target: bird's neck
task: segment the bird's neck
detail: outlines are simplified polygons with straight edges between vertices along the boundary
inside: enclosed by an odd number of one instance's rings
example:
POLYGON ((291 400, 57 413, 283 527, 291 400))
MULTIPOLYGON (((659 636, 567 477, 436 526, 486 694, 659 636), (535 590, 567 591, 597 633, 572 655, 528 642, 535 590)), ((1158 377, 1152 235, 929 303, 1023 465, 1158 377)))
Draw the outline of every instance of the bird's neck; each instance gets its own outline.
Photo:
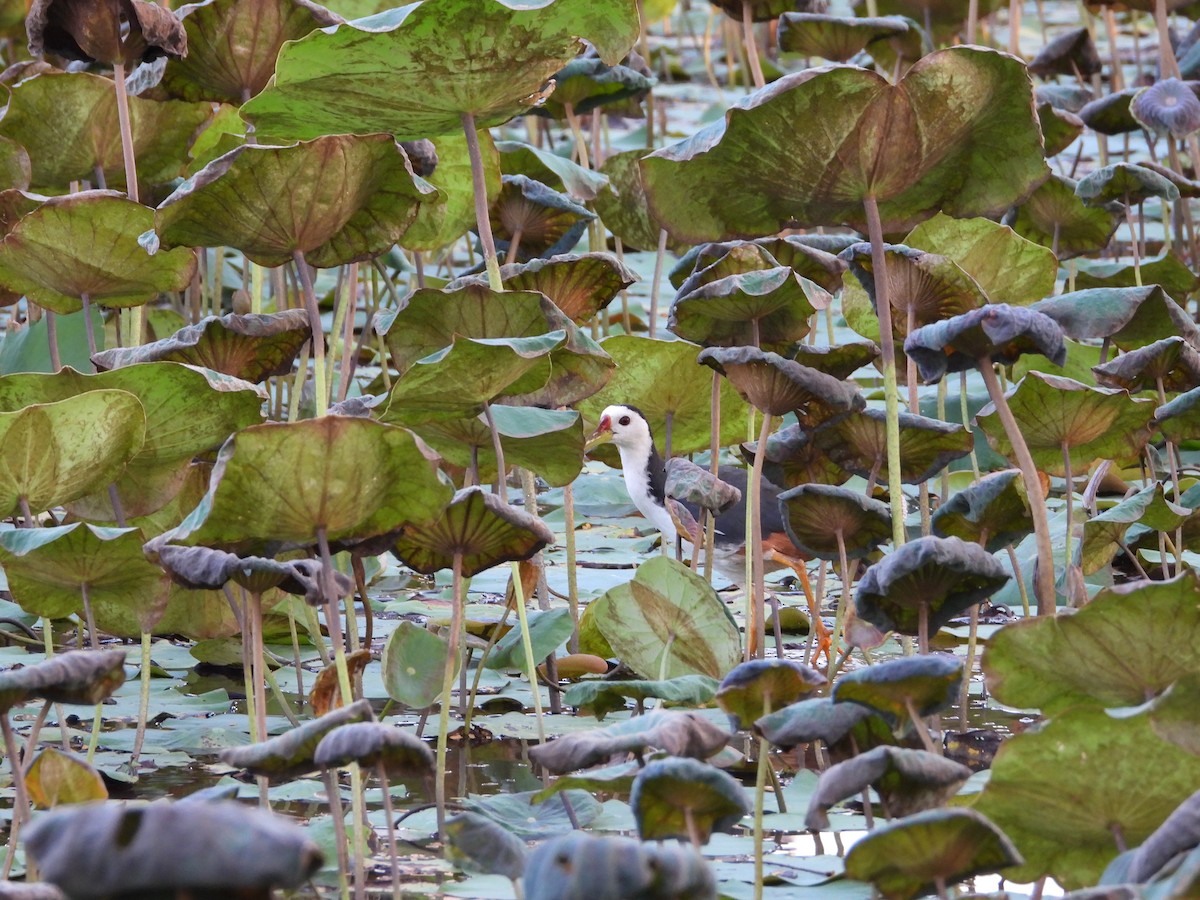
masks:
POLYGON ((676 530, 665 505, 665 462, 651 442, 649 446, 619 447, 624 479, 628 493, 639 511, 663 533, 664 541, 674 542, 676 530))

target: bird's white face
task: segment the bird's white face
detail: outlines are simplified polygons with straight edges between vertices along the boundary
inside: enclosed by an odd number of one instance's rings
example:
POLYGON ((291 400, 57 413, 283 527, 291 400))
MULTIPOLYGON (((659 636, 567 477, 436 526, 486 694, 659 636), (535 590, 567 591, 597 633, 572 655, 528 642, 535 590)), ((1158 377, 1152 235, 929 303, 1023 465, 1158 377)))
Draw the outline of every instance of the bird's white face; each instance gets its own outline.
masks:
POLYGON ((636 410, 622 405, 612 405, 604 408, 594 437, 599 437, 607 433, 614 444, 621 450, 640 451, 648 456, 652 445, 652 437, 648 423, 642 414, 636 410))

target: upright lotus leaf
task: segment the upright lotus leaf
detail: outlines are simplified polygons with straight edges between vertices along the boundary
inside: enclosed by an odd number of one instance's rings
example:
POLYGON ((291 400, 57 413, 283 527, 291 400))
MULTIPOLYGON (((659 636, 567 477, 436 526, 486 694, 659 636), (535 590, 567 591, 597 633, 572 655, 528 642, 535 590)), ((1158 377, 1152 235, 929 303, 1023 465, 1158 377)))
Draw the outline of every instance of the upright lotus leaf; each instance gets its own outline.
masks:
MULTIPOLYGON (((1152 400, 1133 398, 1124 390, 1088 386, 1069 378, 1032 371, 1011 392, 1007 399, 1013 415, 1021 425, 1022 434, 1037 467, 1050 474, 1063 474, 1067 454, 1072 472, 1084 472, 1096 459, 1123 459, 1137 456, 1151 436, 1155 404, 1152 400)), ((1010 459, 1015 458, 1014 448, 996 410, 989 407, 979 413, 977 422, 993 448, 1010 459)))
POLYGON ((1193 439, 1200 434, 1200 388, 1195 388, 1179 395, 1157 409, 1155 413, 1154 424, 1167 440, 1178 442, 1193 439))
POLYGON ((1066 293, 1040 301, 1033 308, 1057 321, 1065 335, 1075 340, 1106 339, 1121 350, 1128 351, 1173 335, 1181 336, 1195 346, 1200 344, 1200 329, 1182 307, 1158 285, 1150 284, 1142 287, 1096 288, 1066 293))
MULTIPOLYGON (((764 477, 773 483, 787 487, 795 487, 809 483, 841 485, 851 478, 850 473, 831 460, 814 438, 821 430, 811 433, 797 424, 784 427, 768 437, 764 462, 764 477)), ((758 442, 745 442, 740 448, 742 454, 751 464, 758 451, 758 442)))
POLYGON ((37 699, 72 705, 92 706, 109 698, 125 681, 124 665, 126 653, 122 648, 96 651, 66 651, 36 664, 0 671, 0 712, 6 713, 16 706, 30 700, 37 699))
POLYGON ((531 144, 518 141, 498 141, 494 143, 499 154, 502 175, 525 176, 556 190, 563 192, 574 201, 581 203, 590 203, 606 188, 608 182, 606 176, 560 155, 548 148, 544 149, 531 144))
POLYGON ((1067 82, 1048 82, 1035 87, 1035 101, 1039 104, 1050 104, 1056 108, 1074 113, 1078 113, 1086 104, 1095 98, 1095 93, 1090 86, 1067 82))
POLYGON ((630 795, 630 804, 642 841, 671 839, 690 840, 694 846, 705 845, 715 831, 731 832, 752 809, 742 785, 729 774, 711 765, 688 758, 670 758, 650 761, 634 780, 630 795))
MULTIPOLYGON (((142 549, 146 558, 162 568, 175 584, 191 589, 219 590, 231 582, 255 594, 261 594, 273 588, 279 587, 292 594, 303 596, 314 593, 322 571, 322 564, 319 560, 303 558, 283 561, 262 557, 238 555, 206 547, 182 547, 169 543, 170 534, 164 533, 145 543, 142 549)), ((336 571, 334 578, 348 595, 354 586, 351 576, 336 571)))
POLYGON ((687 282, 671 306, 668 329, 683 338, 705 346, 736 346, 747 345, 772 348, 784 351, 809 333, 811 318, 816 311, 793 270, 786 266, 727 276, 685 293, 687 282))
POLYGON ((883 630, 921 636, 923 649, 927 649, 927 640, 951 619, 983 601, 1009 580, 1008 573, 995 557, 979 546, 954 537, 944 538, 925 536, 907 543, 867 569, 855 592, 855 606, 861 618, 883 630))
POLYGON ((507 503, 498 496, 475 485, 458 491, 441 512, 424 520, 416 520, 404 528, 393 546, 393 552, 409 567, 426 575, 450 568, 455 556, 460 556, 462 574, 467 578, 502 562, 527 559, 554 541, 554 534, 540 519, 507 503))
POLYGON ((501 875, 515 882, 522 876, 527 861, 528 851, 524 841, 495 821, 477 813, 463 812, 448 820, 446 826, 449 843, 449 858, 457 865, 468 870, 501 875))
POLYGON ((940 537, 955 537, 980 544, 989 552, 995 553, 1007 546, 1015 544, 1032 532, 1034 527, 1020 471, 1015 468, 985 475, 966 488, 954 494, 935 511, 931 520, 932 533, 940 537))
POLYGON ((658 246, 661 228, 648 211, 639 161, 647 152, 639 149, 615 153, 605 159, 599 170, 609 178, 609 186, 597 195, 594 204, 606 227, 630 250, 653 250, 658 246))
POLYGON ((395 383, 381 417, 384 422, 414 424, 448 418, 452 419, 481 414, 487 405, 504 397, 527 393, 544 387, 551 376, 551 352, 563 346, 567 336, 564 331, 558 330, 531 337, 494 338, 480 339, 456 338, 451 345, 418 361, 395 383))
POLYGON ((712 242, 694 247, 683 256, 669 274, 669 279, 681 295, 729 276, 777 268, 780 264, 770 251, 756 241, 739 241, 712 242))
MULTIPOLYGON (((859 410, 829 425, 812 436, 818 447, 835 463, 851 473, 890 484, 887 460, 885 415, 883 410, 872 408, 859 410)), ((969 455, 975 443, 971 433, 958 424, 901 412, 899 419, 899 430, 902 467, 900 477, 901 483, 919 484, 934 476, 951 462, 969 455)))
POLYGON ((904 245, 944 256, 953 261, 975 281, 989 299, 1019 306, 1029 305, 1053 293, 1057 279, 1058 261, 1050 250, 1014 232, 1012 228, 984 218, 956 219, 940 213, 915 227, 904 240, 904 245))
POLYGON ((383 682, 389 697, 413 709, 425 709, 436 701, 442 690, 442 676, 450 649, 446 640, 436 634, 409 621, 403 621, 390 635, 382 653, 383 682))
MULTIPOLYGON (((1144 284, 1161 286, 1169 296, 1187 296, 1200 286, 1200 279, 1179 256, 1173 249, 1156 256, 1140 259, 1140 270, 1144 284)), ((1119 261, 1082 260, 1074 282, 1077 289, 1135 287, 1136 283, 1136 274, 1133 265, 1119 261)))
MULTIPOLYGON (((584 434, 581 414, 573 410, 557 410, 494 404, 489 409, 502 446, 506 464, 520 466, 536 473, 553 487, 561 487, 574 481, 581 471, 584 457, 584 434)), ((479 466, 479 479, 484 483, 495 480, 497 464, 491 431, 483 415, 465 419, 449 418, 414 424, 412 428, 424 441, 445 459, 457 466, 468 468, 475 464, 479 466)))
POLYGON ((341 17, 310 0, 211 0, 180 7, 178 13, 187 36, 188 56, 169 60, 163 75, 162 87, 171 95, 182 99, 239 105, 265 88, 274 72, 275 58, 285 42, 299 39, 315 29, 336 25, 343 21, 341 17))
POLYGON ((1053 158, 1064 151, 1078 139, 1086 127, 1081 119, 1076 114, 1043 102, 1038 102, 1037 110, 1045 144, 1045 154, 1047 158, 1053 158))
MULTIPOLYGON (((587 419, 595 423, 606 406, 615 403, 635 405, 645 413, 657 446, 665 449, 668 420, 671 424, 671 452, 676 455, 697 452, 709 448, 712 440, 710 406, 712 374, 694 363, 701 348, 687 341, 665 341, 630 335, 618 335, 606 339, 600 344, 618 366, 607 386, 577 406, 587 419)), ((721 420, 720 445, 729 444, 744 438, 748 407, 731 384, 723 380, 720 386, 721 420)), ((614 451, 609 458, 617 459, 614 451)))
POLYGON ((1123 846, 1138 846, 1152 834, 1200 781, 1200 758, 1156 737, 1147 713, 1117 718, 1094 706, 1079 706, 1056 714, 1042 726, 1006 740, 993 761, 989 782, 973 806, 1009 834, 1027 862, 1006 873, 1006 877, 1023 880, 1049 874, 1068 890, 1094 884, 1123 846), (1140 763, 1132 768, 1126 763, 1133 753, 1140 763))
POLYGON ((572 832, 541 844, 531 854, 523 878, 525 897, 529 900, 624 900, 631 897, 652 897, 656 900, 715 900, 718 895, 715 878, 701 855, 689 846, 660 843, 650 844, 629 838, 613 836, 597 836, 581 831, 572 832), (602 871, 604 878, 595 877, 602 871))
POLYGON ((844 342, 834 346, 816 347, 805 344, 798 347, 793 358, 801 364, 818 370, 840 380, 850 379, 858 370, 873 363, 880 356, 880 349, 874 341, 844 342))
POLYGON ((511 246, 516 245, 515 255, 518 261, 567 253, 576 245, 595 216, 590 210, 542 183, 522 175, 503 175, 501 192, 492 203, 489 211, 498 252, 513 255, 511 246))
POLYGON ((765 659, 742 662, 724 677, 716 694, 716 702, 729 716, 736 729, 747 727, 772 709, 777 709, 795 702, 819 689, 827 683, 826 678, 811 667, 786 659, 765 659))
POLYGON ((1087 78, 1102 71, 1102 64, 1093 39, 1088 29, 1081 27, 1063 32, 1048 42, 1029 63, 1029 69, 1034 74, 1047 78, 1057 75, 1076 75, 1087 78))
POLYGON ((154 226, 164 247, 189 246, 231 246, 243 251, 254 263, 271 268, 292 260, 297 251, 313 266, 330 267, 375 256, 399 241, 415 217, 418 206, 435 198, 435 189, 413 174, 408 157, 389 134, 358 136, 336 134, 289 146, 242 145, 208 164, 161 203, 154 214, 154 226))
POLYGON ((829 293, 835 293, 841 287, 841 277, 847 266, 831 249, 822 248, 810 242, 814 235, 782 235, 758 239, 754 242, 767 251, 779 264, 789 266, 798 275, 815 283, 829 293))
POLYGON ((111 0, 99 3, 80 2, 76 0, 32 0, 26 21, 30 54, 39 56, 48 51, 69 59, 126 66, 152 61, 165 56, 178 57, 187 55, 186 34, 175 13, 146 0, 111 0))
POLYGON ((1116 163, 1091 172, 1076 184, 1076 194, 1089 206, 1101 205, 1114 201, 1121 201, 1127 204, 1140 202, 1150 197, 1158 197, 1172 201, 1179 200, 1179 190, 1170 180, 1146 167, 1129 163, 1116 163))
POLYGON ((197 264, 194 252, 185 248, 151 256, 138 244, 138 237, 152 226, 154 216, 147 208, 114 191, 87 191, 49 199, 18 222, 0 243, 0 284, 25 294, 40 305, 63 315, 81 310, 83 296, 102 306, 125 307, 141 305, 162 292, 181 290, 192 280, 197 264))
MULTIPOLYGON (((754 731, 780 749, 789 750, 800 744, 821 740, 829 747, 846 742, 857 732, 867 732, 861 726, 869 719, 882 723, 878 716, 865 706, 853 703, 835 703, 831 698, 823 697, 798 701, 754 722, 754 731)), ((856 747, 867 750, 867 742, 855 740, 856 747)), ((887 738, 891 738, 890 729, 884 726, 887 738)))
POLYGON ((893 724, 921 716, 931 715, 957 702, 964 674, 962 661, 952 656, 936 654, 899 658, 844 673, 833 687, 832 698, 836 703, 854 703, 869 708, 893 724))
POLYGON ((14 601, 31 614, 56 620, 85 612, 85 592, 87 612, 101 629, 129 638, 151 630, 164 611, 170 586, 163 570, 147 561, 142 553, 143 534, 138 528, 103 528, 80 522, 52 528, 29 528, 0 532, 0 557, 14 601), (124 624, 132 618, 136 623, 136 629, 112 628, 112 624, 124 624))
POLYGON ((422 740, 394 725, 370 721, 344 723, 328 732, 321 739, 314 752, 313 761, 321 768, 344 767, 353 761, 366 768, 380 768, 391 777, 423 776, 431 773, 434 765, 433 753, 422 740))
MULTIPOLYGON (((116 189, 126 186, 115 94, 111 79, 85 72, 65 73, 49 71, 9 86, 8 104, 0 121, 0 135, 26 147, 31 164, 30 184, 39 188, 65 190, 73 180, 95 180, 97 169, 104 174, 104 183, 116 189)), ((167 182, 178 176, 188 157, 188 150, 196 132, 212 115, 211 104, 162 101, 128 97, 133 147, 138 166, 139 180, 151 184, 167 182)))
POLYGON ((153 894, 198 894, 203 891, 224 892, 226 896, 267 894, 275 887, 296 888, 304 884, 320 867, 323 856, 304 828, 282 817, 232 801, 179 803, 163 800, 146 805, 111 803, 65 806, 40 817, 28 830, 25 844, 43 879, 62 888, 69 896, 103 896, 126 892, 153 894))
POLYGON ((256 775, 266 776, 272 783, 281 783, 316 770, 318 765, 314 758, 316 749, 327 734, 349 723, 370 721, 374 718, 369 701, 364 699, 335 709, 315 719, 308 720, 280 735, 254 744, 227 748, 220 752, 221 760, 231 766, 244 769, 256 775))
POLYGON ((1152 85, 1137 92, 1130 103, 1130 115, 1148 131, 1158 135, 1170 135, 1173 139, 1182 140, 1200 128, 1200 102, 1188 83, 1177 78, 1169 77, 1160 79, 1152 85))
POLYGON ((1149 704, 1152 728, 1159 737, 1196 755, 1200 755, 1200 728, 1194 714, 1197 700, 1200 696, 1200 673, 1191 673, 1181 678, 1149 704))
POLYGON ((864 198, 876 199, 884 231, 905 231, 939 209, 951 216, 994 215, 1024 198, 1048 175, 1032 105, 1032 88, 1022 63, 1012 57, 974 47, 957 47, 924 56, 895 86, 871 70, 837 66, 791 74, 754 93, 728 111, 725 119, 647 157, 642 163, 650 209, 676 238, 693 242, 773 234, 791 225, 844 224, 865 229, 864 198), (820 121, 824 126, 798 145, 792 138, 793 122, 820 121), (774 151, 783 143, 791 148, 786 155, 774 151))
POLYGON ((981 875, 1008 869, 1024 861, 1017 847, 997 826, 973 809, 937 809, 915 814, 875 830, 854 845, 846 857, 846 877, 871 883, 886 900, 909 900, 936 889, 944 892, 947 885, 981 875))
POLYGON ((953 796, 972 774, 969 768, 935 753, 889 746, 880 746, 853 758, 836 764, 822 772, 817 787, 810 800, 805 823, 811 830, 825 830, 829 828, 828 810, 834 805, 852 797, 859 797, 869 788, 875 788, 887 819, 895 819, 942 806, 953 796))
POLYGON ((205 317, 198 323, 186 326, 169 337, 135 347, 107 349, 96 354, 92 360, 100 371, 153 362, 168 361, 202 367, 253 383, 261 382, 270 377, 290 373, 299 350, 311 337, 311 330, 306 312, 298 308, 267 314, 231 314, 205 317))
POLYGON ((1117 552, 1126 542, 1125 538, 1131 527, 1139 524, 1155 531, 1174 532, 1193 514, 1194 510, 1166 499, 1166 486, 1160 482, 1155 482, 1084 523, 1081 557, 1082 570, 1085 575, 1094 573, 1110 563, 1117 552))
POLYGON ((864 496, 861 492, 835 486, 818 484, 803 484, 779 494, 785 529, 790 540, 805 553, 820 559, 837 561, 843 548, 848 560, 866 557, 892 536, 891 514, 887 504, 864 496))
POLYGON ((616 65, 635 44, 640 26, 634 0, 552 0, 534 7, 501 0, 436 0, 394 9, 364 22, 315 32, 283 47, 276 62, 274 83, 242 107, 242 113, 265 134, 301 140, 336 133, 391 133, 402 139, 432 137, 462 130, 462 116, 469 113, 480 130, 498 125, 531 108, 547 95, 546 82, 589 41, 607 64, 616 65))
POLYGON ((621 64, 609 65, 592 51, 587 51, 582 55, 572 60, 554 75, 555 87, 544 103, 534 108, 534 113, 560 120, 570 119, 567 110, 569 106, 572 115, 580 115, 601 107, 610 107, 609 111, 621 115, 633 115, 640 107, 640 103, 657 81, 641 56, 630 56, 621 64))
POLYGON ((1156 697, 1180 677, 1200 670, 1200 653, 1187 636, 1200 620, 1200 581, 1194 573, 1188 572, 1168 582, 1144 582, 1104 589, 1091 603, 1073 615, 1059 618, 1027 620, 1005 627, 992 637, 982 663, 989 689, 1002 704, 1024 708, 1039 707, 1051 715, 1073 706, 1134 706, 1156 697))
POLYGON ((740 662, 740 635, 732 616, 708 583, 685 566, 664 556, 658 556, 640 565, 633 581, 614 587, 589 605, 596 624, 620 659, 631 669, 643 677, 669 677, 697 673, 720 678, 740 662))
POLYGON ((740 501, 742 494, 740 489, 721 480, 708 469, 701 467, 682 457, 674 457, 666 462, 666 478, 664 488, 666 496, 706 509, 716 517, 740 501))
POLYGON ((207 494, 174 533, 174 542, 186 545, 207 545, 235 551, 278 545, 312 546, 321 530, 331 543, 378 537, 398 530, 404 523, 433 519, 449 500, 450 489, 440 482, 408 431, 362 418, 328 416, 291 423, 265 424, 244 429, 228 439, 220 451, 207 494))
POLYGON ((767 415, 783 415, 794 411, 803 425, 812 426, 863 408, 865 401, 855 385, 832 377, 770 352, 764 352, 754 347, 707 348, 697 356, 697 361, 723 374, 746 401, 767 415))
POLYGON ((616 364, 604 349, 582 328, 578 326, 547 300, 549 326, 556 333, 566 334, 562 344, 550 350, 550 374, 544 383, 530 386, 522 384, 513 385, 503 397, 503 402, 514 405, 553 408, 572 406, 598 392, 613 376, 616 364))
POLYGON ((29 795, 35 807, 46 809, 64 805, 101 801, 108 799, 108 791, 100 772, 89 764, 84 757, 52 747, 46 747, 40 751, 29 766, 27 774, 29 795))
POLYGON ((1093 367, 1098 384, 1108 387, 1119 388, 1135 393, 1160 387, 1163 391, 1176 392, 1188 391, 1200 385, 1200 353, 1181 337, 1172 336, 1125 353, 1106 363, 1093 367))
POLYGON ((1078 112, 1080 117, 1088 127, 1101 134, 1112 136, 1135 131, 1142 127, 1132 114, 1131 105, 1134 96, 1141 90, 1137 86, 1106 94, 1087 103, 1078 112))
POLYGON ((1121 220, 1123 209, 1119 204, 1092 207, 1085 204, 1075 191, 1076 181, 1053 174, 1003 219, 1004 223, 1012 228, 1020 236, 1051 249, 1060 260, 1098 252, 1108 245, 1121 220))
POLYGON ((922 378, 928 383, 935 382, 948 373, 967 371, 977 367, 980 359, 985 357, 1003 365, 1010 364, 1026 353, 1039 353, 1060 367, 1065 361, 1066 351, 1063 341, 1063 331, 1052 318, 1036 310, 1002 304, 992 305, 928 325, 914 331, 905 341, 905 352, 916 362, 922 378))
POLYGON ((641 712, 646 699, 659 699, 665 703, 695 706, 707 704, 715 695, 720 683, 716 679, 702 675, 689 675, 665 680, 646 680, 638 679, 626 681, 588 680, 575 683, 563 693, 563 705, 589 710, 599 720, 603 720, 608 713, 626 708, 626 699, 633 699, 641 712))
POLYGON ((41 511, 80 498, 112 483, 142 446, 146 427, 145 413, 137 397, 123 390, 96 390, 57 402, 29 405, 12 412, 0 412, 0 509, 6 517, 18 511, 23 500, 31 510, 41 511))
POLYGON ((900 16, 864 17, 839 16, 791 11, 783 13, 779 18, 778 38, 780 50, 842 63, 848 62, 874 41, 903 34, 909 30, 908 20, 900 16))

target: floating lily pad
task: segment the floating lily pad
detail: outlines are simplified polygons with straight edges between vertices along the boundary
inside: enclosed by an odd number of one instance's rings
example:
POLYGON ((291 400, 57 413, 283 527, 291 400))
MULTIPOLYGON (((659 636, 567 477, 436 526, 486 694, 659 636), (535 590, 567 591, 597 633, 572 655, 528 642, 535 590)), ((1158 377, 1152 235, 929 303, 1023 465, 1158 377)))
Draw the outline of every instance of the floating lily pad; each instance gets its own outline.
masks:
POLYGON ((219 753, 222 761, 229 765, 266 777, 273 783, 281 783, 316 770, 319 766, 314 757, 315 752, 324 737, 335 729, 350 723, 369 721, 373 718, 370 702, 365 699, 335 709, 315 719, 307 721, 276 737, 250 745, 226 748, 219 753))
POLYGON ((891 513, 887 504, 866 497, 860 492, 829 485, 805 484, 782 493, 779 498, 784 515, 784 523, 789 539, 804 552, 821 559, 838 560, 843 548, 848 559, 865 557, 892 537, 891 513))
POLYGON ((772 709, 777 709, 795 702, 827 684, 826 678, 811 667, 786 659, 744 661, 733 669, 722 680, 716 695, 717 704, 727 713, 736 728, 747 727, 772 709))
POLYGON ((717 893, 715 878, 700 855, 689 847, 666 844, 647 844, 629 838, 610 836, 596 836, 578 831, 542 844, 532 853, 524 875, 526 900, 566 900, 586 896, 592 900, 626 900, 631 897, 652 897, 656 900, 715 900, 717 893), (597 872, 605 873, 603 878, 596 879, 597 872))
POLYGON ((650 762, 634 780, 630 796, 630 803, 642 841, 672 839, 690 840, 698 845, 707 843, 714 831, 731 832, 751 810, 751 805, 740 783, 727 773, 710 765, 688 758, 669 758, 650 762))
POLYGON ((896 659, 846 673, 838 680, 833 689, 832 698, 837 703, 850 702, 865 706, 893 723, 909 719, 909 704, 922 716, 931 715, 957 702, 963 676, 962 660, 942 655, 924 655, 896 659))
POLYGON ((113 649, 96 651, 77 650, 64 652, 38 663, 0 672, 0 712, 6 713, 14 707, 33 699, 37 699, 73 705, 93 706, 111 696, 125 681, 124 665, 126 654, 124 650, 113 649))
POLYGON ((599 720, 603 720, 608 713, 625 708, 627 698, 634 700, 640 706, 648 699, 658 699, 668 703, 695 706, 704 705, 713 698, 719 686, 717 679, 704 675, 687 675, 659 681, 635 680, 623 681, 589 680, 574 684, 563 693, 563 705, 589 710, 599 720))

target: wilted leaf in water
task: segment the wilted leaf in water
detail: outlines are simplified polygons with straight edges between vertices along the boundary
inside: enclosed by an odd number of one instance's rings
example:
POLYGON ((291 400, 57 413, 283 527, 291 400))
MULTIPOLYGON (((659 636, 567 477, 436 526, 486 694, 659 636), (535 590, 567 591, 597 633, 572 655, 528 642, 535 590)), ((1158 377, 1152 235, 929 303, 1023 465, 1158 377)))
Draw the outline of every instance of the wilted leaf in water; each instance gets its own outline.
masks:
POLYGON ((382 658, 383 681, 389 697, 413 709, 424 709, 430 706, 442 692, 442 678, 449 649, 446 641, 436 634, 405 620, 392 632, 384 648, 382 658))
POLYGON ((909 900, 929 891, 933 885, 954 883, 979 875, 1008 869, 1023 862, 1021 854, 1001 829, 979 813, 968 809, 942 809, 918 813, 875 830, 854 845, 846 858, 846 876, 858 880, 871 882, 886 900, 909 900))
POLYGON ((716 881, 701 855, 689 847, 666 844, 648 844, 628 838, 612 836, 596 836, 577 831, 563 837, 541 844, 531 855, 524 874, 525 896, 528 900, 625 900, 632 897, 642 897, 654 900, 717 900, 716 881))
POLYGON ((740 783, 727 773, 708 764, 685 758, 669 758, 650 762, 634 780, 630 796, 630 805, 637 823, 639 836, 645 841, 671 839, 690 840, 696 845, 706 844, 714 831, 730 832, 752 810, 749 800, 740 783))
POLYGON ((458 865, 472 871, 502 875, 514 881, 522 876, 528 853, 525 843, 493 820, 473 812, 463 812, 446 821, 448 856, 458 865))
POLYGON ((568 832, 577 826, 584 829, 593 822, 602 811, 602 804, 585 791, 568 791, 539 801, 539 793, 532 791, 515 792, 464 797, 463 804, 468 810, 482 815, 497 823, 513 834, 524 839, 541 840, 568 832), (571 805, 574 816, 569 815, 566 803, 571 805))
POLYGON ((778 709, 794 702, 818 690, 827 683, 826 678, 811 667, 786 659, 744 661, 730 671, 721 682, 716 698, 717 703, 729 716, 735 728, 744 728, 763 716, 768 709, 778 709))
POLYGON ((32 699, 40 699, 61 703, 93 706, 111 696, 125 681, 124 662, 125 650, 77 651, 66 652, 36 664, 0 672, 0 712, 6 712, 15 706, 32 699))
POLYGON ((739 631, 728 610, 708 583, 685 566, 667 557, 658 556, 642 564, 632 581, 611 589, 592 603, 594 620, 620 659, 635 672, 646 678, 679 676, 694 673, 720 678, 740 662, 741 644, 739 631))
POLYGON ((708 703, 714 696, 719 686, 717 679, 704 675, 686 675, 660 681, 650 680, 609 681, 605 680, 586 680, 573 685, 563 693, 563 705, 589 710, 598 720, 603 720, 608 713, 624 709, 628 698, 634 700, 640 709, 646 699, 658 699, 667 703, 688 706, 700 706, 708 703))
POLYGON ((43 879, 57 885, 71 897, 91 897, 133 892, 176 894, 223 890, 230 896, 244 891, 252 895, 275 887, 298 888, 319 868, 323 857, 304 829, 282 817, 232 801, 178 803, 162 800, 148 805, 109 803, 66 807, 41 816, 28 830, 25 844, 43 879))
POLYGON ((38 754, 25 777, 30 798, 35 806, 46 809, 62 805, 108 800, 108 792, 100 773, 82 758, 53 747, 46 747, 38 754))
POLYGON ((254 774, 266 776, 273 783, 281 783, 316 770, 318 766, 313 756, 323 737, 334 729, 349 723, 373 720, 370 702, 364 699, 323 714, 318 714, 318 718, 307 721, 276 737, 254 744, 224 749, 220 754, 221 760, 231 766, 245 769, 254 774))

